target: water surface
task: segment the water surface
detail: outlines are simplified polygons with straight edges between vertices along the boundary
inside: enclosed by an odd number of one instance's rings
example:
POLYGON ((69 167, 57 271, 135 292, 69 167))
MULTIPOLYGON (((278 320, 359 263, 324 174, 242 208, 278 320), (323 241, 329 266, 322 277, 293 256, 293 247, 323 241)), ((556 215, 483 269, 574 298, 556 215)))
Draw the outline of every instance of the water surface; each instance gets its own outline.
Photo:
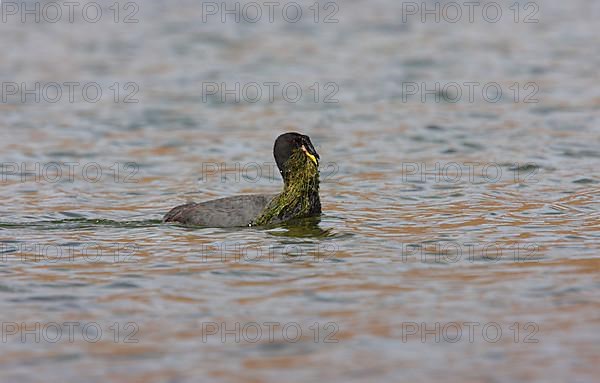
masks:
POLYGON ((203 22, 201 3, 189 1, 139 3, 138 23, 90 22, 23 23, 12 17, 2 24, 3 49, 0 78, 10 82, 97 82, 105 93, 100 102, 37 102, 12 96, 0 104, 1 201, 0 230, 0 315, 3 326, 2 381, 128 381, 137 382, 230 381, 387 381, 590 382, 598 375, 600 235, 600 99, 596 90, 600 60, 597 1, 540 2, 539 23, 514 23, 510 12, 499 22, 421 23, 417 17, 403 22, 400 1, 339 1, 338 23, 290 22, 203 22), (268 229, 187 228, 159 223, 163 214, 177 204, 243 193, 277 192, 281 185, 270 154, 275 136, 290 129, 308 133, 321 156, 321 196, 324 213, 321 218, 268 229), (279 97, 254 103, 206 97, 202 83, 299 83, 306 95, 296 104, 279 97), (496 103, 480 98, 450 102, 452 88, 437 101, 406 94, 408 82, 422 84, 500 83, 505 95, 496 103), (123 103, 129 82, 137 84, 136 103, 123 103), (536 103, 525 103, 528 82, 537 84, 536 103), (324 102, 330 82, 338 86, 333 104, 324 102), (66 322, 79 324, 72 342, 67 338, 66 322), (222 163, 235 172, 215 173, 212 166, 222 163), (64 334, 54 343, 56 330, 50 323, 60 323, 64 334), (316 103, 309 88, 317 82, 320 93, 316 103), (516 82, 521 92, 517 103, 510 88, 516 82), (12 324, 35 330, 24 337, 12 324), (114 102, 113 84, 120 86, 119 102, 114 102), (266 323, 276 323, 272 340, 266 323))

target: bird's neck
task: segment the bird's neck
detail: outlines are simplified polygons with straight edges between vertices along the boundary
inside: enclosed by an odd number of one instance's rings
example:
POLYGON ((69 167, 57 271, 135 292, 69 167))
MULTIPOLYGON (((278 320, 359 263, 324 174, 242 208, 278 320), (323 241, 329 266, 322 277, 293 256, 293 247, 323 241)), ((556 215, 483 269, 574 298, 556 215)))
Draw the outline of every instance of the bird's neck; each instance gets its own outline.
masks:
POLYGON ((256 225, 263 225, 285 221, 291 219, 308 217, 317 215, 321 213, 321 208, 319 196, 319 172, 317 166, 308 159, 304 153, 300 153, 292 155, 286 164, 286 172, 284 175, 284 187, 282 192, 271 201, 255 222, 256 225))

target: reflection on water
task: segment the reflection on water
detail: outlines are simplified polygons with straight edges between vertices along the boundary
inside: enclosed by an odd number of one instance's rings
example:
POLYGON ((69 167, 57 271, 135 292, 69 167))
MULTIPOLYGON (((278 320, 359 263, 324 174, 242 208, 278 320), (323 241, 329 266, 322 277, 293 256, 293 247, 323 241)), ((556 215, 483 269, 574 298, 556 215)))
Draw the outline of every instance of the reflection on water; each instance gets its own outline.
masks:
MULTIPOLYGON (((24 22, 10 14, 1 26, 6 48, 0 61, 0 77, 19 88, 4 87, 0 107, 0 199, 0 275, 3 381, 75 381, 197 381, 200 376, 217 381, 287 381, 430 381, 454 376, 456 381, 592 381, 597 374, 600 249, 599 100, 594 82, 600 62, 596 24, 598 4, 586 0, 539 3, 538 23, 515 23, 511 2, 500 2, 505 16, 500 22, 421 23, 419 16, 402 22, 402 3, 389 0, 338 2, 337 23, 314 22, 308 1, 303 22, 221 22, 219 17, 204 22, 201 3, 182 0, 166 3, 138 3, 137 23, 115 22, 108 2, 101 22, 24 22), (241 193, 277 192, 282 187, 271 156, 273 138, 288 129, 308 133, 321 156, 323 217, 267 228, 190 228, 160 223, 163 214, 175 205, 241 193), (38 83, 96 83, 104 94, 98 102, 89 102, 77 93, 53 103, 26 93, 38 83), (497 83, 504 95, 493 103, 480 94, 484 84, 497 83), (295 103, 281 89, 298 83, 304 95, 295 103), (478 83, 472 100, 451 84, 478 83), (225 98, 214 85, 251 92, 225 98), (273 100, 266 97, 270 81, 279 84, 273 100), (257 102, 249 102, 257 88, 265 93, 257 102)), ((321 3, 320 21, 336 9, 321 3)), ((136 10, 122 5, 118 21, 136 10)), ((521 4, 520 20, 534 10, 521 4)))

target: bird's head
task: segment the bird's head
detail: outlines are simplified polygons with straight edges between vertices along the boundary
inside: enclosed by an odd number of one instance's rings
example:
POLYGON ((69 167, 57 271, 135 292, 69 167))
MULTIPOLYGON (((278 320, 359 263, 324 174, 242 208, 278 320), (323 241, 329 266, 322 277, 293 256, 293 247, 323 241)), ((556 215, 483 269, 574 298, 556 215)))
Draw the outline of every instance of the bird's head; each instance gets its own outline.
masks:
POLYGON ((298 164, 291 164, 290 158, 299 158, 304 160, 305 166, 314 166, 316 170, 318 168, 320 156, 316 151, 309 137, 295 132, 291 132, 280 135, 276 140, 273 149, 275 160, 280 171, 285 181, 288 177, 288 173, 292 170, 292 166, 298 166, 298 164))

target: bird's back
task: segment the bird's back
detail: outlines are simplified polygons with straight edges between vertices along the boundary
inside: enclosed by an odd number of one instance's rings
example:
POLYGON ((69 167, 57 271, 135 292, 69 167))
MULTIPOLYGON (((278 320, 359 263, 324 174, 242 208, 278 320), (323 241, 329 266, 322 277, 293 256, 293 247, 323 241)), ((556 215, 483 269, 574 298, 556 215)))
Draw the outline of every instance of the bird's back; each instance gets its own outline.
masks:
POLYGON ((174 208, 165 215, 162 222, 176 222, 188 225, 204 226, 211 227, 235 227, 246 226, 256 218, 276 195, 266 195, 257 194, 253 195, 244 195, 228 197, 199 203, 190 203, 178 206, 174 208))

